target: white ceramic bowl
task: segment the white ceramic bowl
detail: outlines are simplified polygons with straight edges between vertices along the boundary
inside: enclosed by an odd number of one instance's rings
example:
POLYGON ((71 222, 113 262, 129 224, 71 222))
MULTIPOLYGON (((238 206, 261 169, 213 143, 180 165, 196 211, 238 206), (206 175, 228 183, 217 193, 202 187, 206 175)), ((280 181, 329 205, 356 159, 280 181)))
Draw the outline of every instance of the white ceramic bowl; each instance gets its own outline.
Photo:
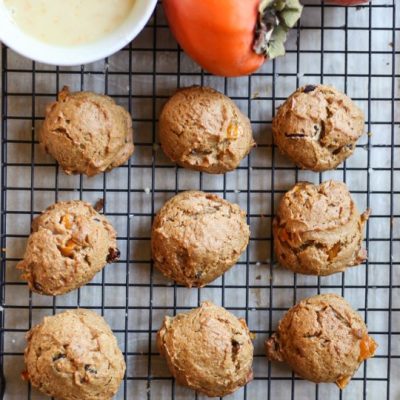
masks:
POLYGON ((75 46, 66 47, 53 45, 42 42, 25 33, 14 23, 10 19, 7 11, 2 0, 0 2, 0 40, 15 51, 24 56, 33 60, 47 64, 66 66, 72 66, 90 63, 104 58, 120 50, 136 37, 142 30, 150 18, 157 4, 157 0, 136 0, 131 12, 121 26, 111 33, 100 39, 92 43, 75 46))

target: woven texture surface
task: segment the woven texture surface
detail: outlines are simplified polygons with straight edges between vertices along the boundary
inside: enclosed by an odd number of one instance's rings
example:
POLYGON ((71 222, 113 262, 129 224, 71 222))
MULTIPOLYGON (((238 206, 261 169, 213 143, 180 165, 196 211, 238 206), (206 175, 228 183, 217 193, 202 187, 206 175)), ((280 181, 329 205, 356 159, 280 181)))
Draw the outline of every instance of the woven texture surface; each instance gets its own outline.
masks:
POLYGON ((400 15, 397 0, 372 0, 373 5, 347 8, 323 6, 317 1, 307 1, 301 24, 290 33, 287 56, 265 64, 257 74, 237 79, 225 79, 207 75, 179 50, 168 29, 161 6, 140 36, 127 48, 106 60, 82 67, 58 68, 30 62, 3 46, 2 53, 2 174, 0 310, 0 366, 7 386, 1 385, 6 400, 43 398, 18 378, 23 366, 24 333, 45 316, 78 306, 93 309, 104 315, 116 334, 126 357, 127 373, 117 399, 195 399, 194 393, 175 384, 155 347, 155 334, 164 316, 187 310, 208 299, 247 319, 250 328, 255 334, 254 382, 227 398, 238 399, 394 399, 400 398, 400 215, 400 15), (330 178, 346 181, 360 209, 370 207, 374 210, 367 226, 365 245, 369 252, 369 262, 344 273, 322 278, 296 275, 276 265, 272 252, 271 230, 272 218, 281 195, 297 181, 306 180, 317 183, 330 178), (149 240, 152 218, 165 201, 176 193, 188 189, 199 189, 216 193, 242 206, 247 212, 252 234, 249 247, 238 264, 221 278, 202 289, 186 289, 172 284, 152 268, 149 240), (362 314, 379 345, 376 357, 363 364, 346 390, 342 393, 333 385, 317 385, 295 378, 285 366, 268 363, 264 355, 263 343, 285 311, 301 298, 324 292, 340 293, 362 314), (68 199, 81 199, 95 203, 100 197, 105 199, 105 213, 117 229, 121 258, 118 263, 108 266, 88 285, 67 295, 53 298, 31 294, 14 266, 23 254, 32 218, 53 202, 68 199), (158 145, 157 120, 161 107, 176 88, 194 84, 208 85, 231 96, 251 119, 258 146, 236 171, 220 176, 211 176, 178 168, 167 160, 158 145), (92 90, 109 94, 131 111, 134 119, 136 152, 128 164, 109 173, 90 179, 78 176, 67 176, 38 148, 37 135, 47 105, 64 84, 74 90, 92 90), (354 155, 336 170, 320 174, 298 170, 273 147, 270 124, 277 107, 300 85, 320 82, 333 85, 353 98, 366 113, 366 135, 360 140, 354 155))

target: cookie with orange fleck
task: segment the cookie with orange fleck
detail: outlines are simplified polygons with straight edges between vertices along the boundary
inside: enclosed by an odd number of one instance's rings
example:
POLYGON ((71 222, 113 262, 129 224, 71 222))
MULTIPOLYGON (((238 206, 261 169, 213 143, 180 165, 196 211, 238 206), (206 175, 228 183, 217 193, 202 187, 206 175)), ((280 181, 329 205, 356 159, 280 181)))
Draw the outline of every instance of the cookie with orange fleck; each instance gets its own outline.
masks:
POLYGON ((90 310, 78 309, 68 311, 51 316, 45 317, 43 321, 28 332, 26 338, 28 343, 24 353, 26 370, 22 375, 23 379, 29 380, 33 387, 45 394, 61 400, 110 400, 117 392, 126 370, 124 359, 116 339, 106 321, 99 315, 90 310))
POLYGON ((122 107, 116 104, 112 98, 92 92, 79 92, 71 93, 67 86, 58 95, 58 100, 47 107, 45 119, 40 134, 40 143, 44 150, 54 157, 67 174, 75 174, 80 173, 92 176, 110 170, 123 164, 127 161, 134 151, 132 121, 131 115, 122 107))
POLYGON ((244 115, 230 98, 215 90, 208 87, 199 87, 195 86, 178 90, 169 100, 164 107, 160 116, 159 127, 159 136, 162 148, 167 156, 174 162, 186 168, 216 174, 221 174, 235 169, 255 145, 249 119, 244 115))
POLYGON ((328 275, 343 271, 348 267, 357 265, 365 261, 368 253, 362 247, 364 225, 369 216, 370 210, 360 214, 345 184, 340 182, 330 180, 317 185, 306 182, 298 183, 284 195, 280 202, 273 224, 275 254, 278 261, 281 265, 298 273, 313 275, 328 275))
POLYGON ((288 311, 280 321, 277 330, 265 343, 267 358, 273 361, 285 362, 293 369, 296 374, 305 379, 318 383, 322 382, 335 383, 342 389, 347 385, 363 361, 374 356, 377 346, 373 338, 368 335, 367 327, 359 314, 353 310, 343 297, 335 294, 322 294, 302 300, 288 311))
POLYGON ((63 294, 80 287, 92 280, 95 274, 101 270, 109 262, 113 262, 119 255, 116 239, 116 232, 106 217, 100 214, 88 203, 81 201, 68 201, 54 204, 48 208, 32 222, 32 232, 29 238, 23 260, 17 264, 17 268, 23 271, 22 276, 28 283, 31 290, 37 293, 48 295, 56 295, 63 294))
POLYGON ((272 123, 272 128, 275 142, 281 152, 289 157, 295 164, 304 169, 319 171, 334 169, 354 152, 357 141, 364 132, 364 126, 365 116, 361 109, 347 96, 331 86, 321 85, 307 85, 296 90, 280 107, 272 123))
POLYGON ((151 238, 152 254, 156 267, 166 276, 187 287, 202 287, 219 277, 236 263, 249 243, 250 231, 246 221, 246 214, 239 206, 221 198, 217 195, 198 191, 187 191, 179 194, 170 199, 161 209, 154 220, 151 238))
POLYGON ((179 314, 174 317, 165 317, 163 324, 157 335, 157 343, 159 351, 166 360, 171 373, 181 385, 186 386, 210 397, 218 397, 228 395, 248 383, 253 377, 252 371, 253 347, 251 334, 244 320, 238 318, 223 308, 206 301, 201 306, 186 313, 179 314))

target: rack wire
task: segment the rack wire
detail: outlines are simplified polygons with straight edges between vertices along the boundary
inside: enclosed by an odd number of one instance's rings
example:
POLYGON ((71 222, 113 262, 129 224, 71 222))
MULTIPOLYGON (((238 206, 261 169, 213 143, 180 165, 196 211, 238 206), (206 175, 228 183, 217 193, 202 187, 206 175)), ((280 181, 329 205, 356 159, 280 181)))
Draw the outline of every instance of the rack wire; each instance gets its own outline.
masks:
POLYGON ((76 68, 51 67, 23 59, 8 48, 2 47, 2 154, 0 316, 0 393, 4 399, 37 399, 41 396, 20 380, 19 375, 23 368, 24 333, 44 317, 76 306, 93 309, 104 315, 118 337, 128 368, 118 399, 189 399, 202 397, 175 384, 155 346, 155 335, 163 317, 196 307, 203 300, 210 299, 247 320, 250 328, 255 334, 254 381, 228 398, 238 399, 400 399, 400 321, 400 102, 400 63, 399 56, 400 14, 396 0, 375 0, 371 4, 350 8, 322 5, 317 1, 308 1, 300 25, 290 34, 287 57, 265 64, 260 71, 248 77, 232 79, 214 77, 201 70, 177 46, 170 34, 160 6, 140 37, 116 55, 97 63, 76 68), (369 261, 344 273, 320 278, 295 275, 277 266, 273 259, 271 229, 272 219, 278 198, 298 180, 320 182, 330 178, 346 181, 360 208, 372 207, 373 213, 367 227, 365 244, 369 252, 369 261), (249 247, 239 263, 221 278, 202 289, 186 289, 170 283, 153 268, 149 247, 151 221, 155 213, 168 198, 181 190, 198 189, 216 193, 241 205, 247 212, 252 234, 249 247), (324 292, 343 294, 364 317, 380 346, 376 357, 364 363, 346 390, 342 392, 332 385, 318 385, 299 380, 285 366, 268 363, 264 356, 263 342, 273 331, 284 312, 303 297, 324 292), (121 258, 115 265, 107 267, 88 285, 67 295, 53 298, 32 294, 19 278, 15 265, 23 253, 32 218, 53 202, 72 198, 94 202, 101 197, 105 200, 104 212, 117 229, 121 258), (167 161, 157 143, 157 119, 161 106, 176 88, 195 84, 209 85, 232 97, 251 118, 258 146, 236 171, 219 177, 180 169, 167 161), (47 104, 66 83, 74 90, 94 90, 111 95, 133 114, 136 151, 129 164, 91 180, 81 176, 68 177, 38 148, 37 134, 47 104), (270 124, 277 106, 299 85, 319 82, 332 84, 348 93, 366 111, 368 135, 361 139, 354 155, 335 171, 319 174, 299 170, 278 153, 271 140, 270 124))

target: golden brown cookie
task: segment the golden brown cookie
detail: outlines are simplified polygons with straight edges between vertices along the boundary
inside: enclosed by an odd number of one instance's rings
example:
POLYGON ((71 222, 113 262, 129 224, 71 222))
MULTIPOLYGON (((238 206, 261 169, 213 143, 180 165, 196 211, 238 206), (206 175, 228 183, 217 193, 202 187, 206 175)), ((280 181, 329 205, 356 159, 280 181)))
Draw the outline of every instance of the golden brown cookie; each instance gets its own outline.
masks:
POLYGON ((275 254, 279 263, 294 272, 313 275, 328 275, 343 271, 348 267, 357 265, 365 261, 368 253, 362 247, 364 225, 369 216, 370 210, 360 214, 345 184, 331 180, 318 185, 305 182, 300 182, 284 195, 280 202, 273 224, 275 254))
POLYGON ((154 221, 152 231, 152 252, 155 265, 164 275, 183 285, 190 287, 201 287, 214 280, 225 272, 236 263, 248 244, 250 233, 246 220, 245 212, 240 209, 238 205, 229 202, 213 194, 195 191, 189 191, 178 194, 167 202, 158 213, 154 221))
POLYGON ((224 173, 235 169, 255 145, 252 134, 252 129, 249 119, 244 115, 230 98, 208 87, 199 87, 195 86, 179 90, 171 97, 162 110, 159 123, 159 136, 162 147, 166 155, 173 161, 186 168, 216 174, 224 173))
POLYGON ((165 357, 171 374, 175 377, 178 383, 211 397, 224 396, 233 392, 248 383, 252 378, 252 370, 253 348, 251 336, 245 321, 238 318, 221 307, 217 306, 210 302, 204 302, 201 306, 187 313, 183 313, 173 317, 165 317, 164 322, 157 335, 157 344, 161 355, 165 357))
POLYGON ((277 331, 265 343, 267 358, 274 361, 286 362, 300 377, 317 383, 322 382, 334 382, 342 389, 347 385, 362 362, 374 355, 377 345, 372 337, 368 336, 367 327, 362 319, 341 296, 334 294, 322 294, 305 299, 293 307, 287 312, 279 323, 277 331))
POLYGON ((296 90, 279 109, 273 121, 272 128, 275 142, 282 153, 288 156, 297 166, 314 171, 322 171, 334 169, 354 152, 356 143, 364 131, 364 115, 360 108, 347 96, 330 86, 320 85, 307 85, 296 90))
POLYGON ((53 396, 60 400, 109 400, 117 392, 125 372, 125 363, 116 339, 107 323, 102 317, 91 311, 83 309, 77 309, 44 318, 43 322, 36 326, 27 333, 26 338, 28 343, 24 353, 25 357, 26 370, 22 375, 23 379, 29 380, 32 386, 48 396, 53 396))
POLYGON ((80 173, 92 176, 102 172, 110 170, 125 163, 134 152, 132 121, 130 114, 123 108, 119 106, 109 97, 90 92, 82 92, 70 93, 66 86, 58 95, 58 100, 47 107, 45 120, 41 129, 40 140, 42 147, 57 160, 60 165, 67 174, 73 174, 80 173))
POLYGON ((56 295, 63 294, 80 287, 87 283, 105 266, 107 262, 112 263, 119 255, 116 239, 116 231, 104 216, 99 214, 90 204, 80 201, 68 201, 54 204, 48 208, 32 222, 32 232, 28 240, 27 246, 23 260, 17 264, 17 268, 23 271, 22 278, 27 281, 31 290, 37 293, 48 295, 56 295))

